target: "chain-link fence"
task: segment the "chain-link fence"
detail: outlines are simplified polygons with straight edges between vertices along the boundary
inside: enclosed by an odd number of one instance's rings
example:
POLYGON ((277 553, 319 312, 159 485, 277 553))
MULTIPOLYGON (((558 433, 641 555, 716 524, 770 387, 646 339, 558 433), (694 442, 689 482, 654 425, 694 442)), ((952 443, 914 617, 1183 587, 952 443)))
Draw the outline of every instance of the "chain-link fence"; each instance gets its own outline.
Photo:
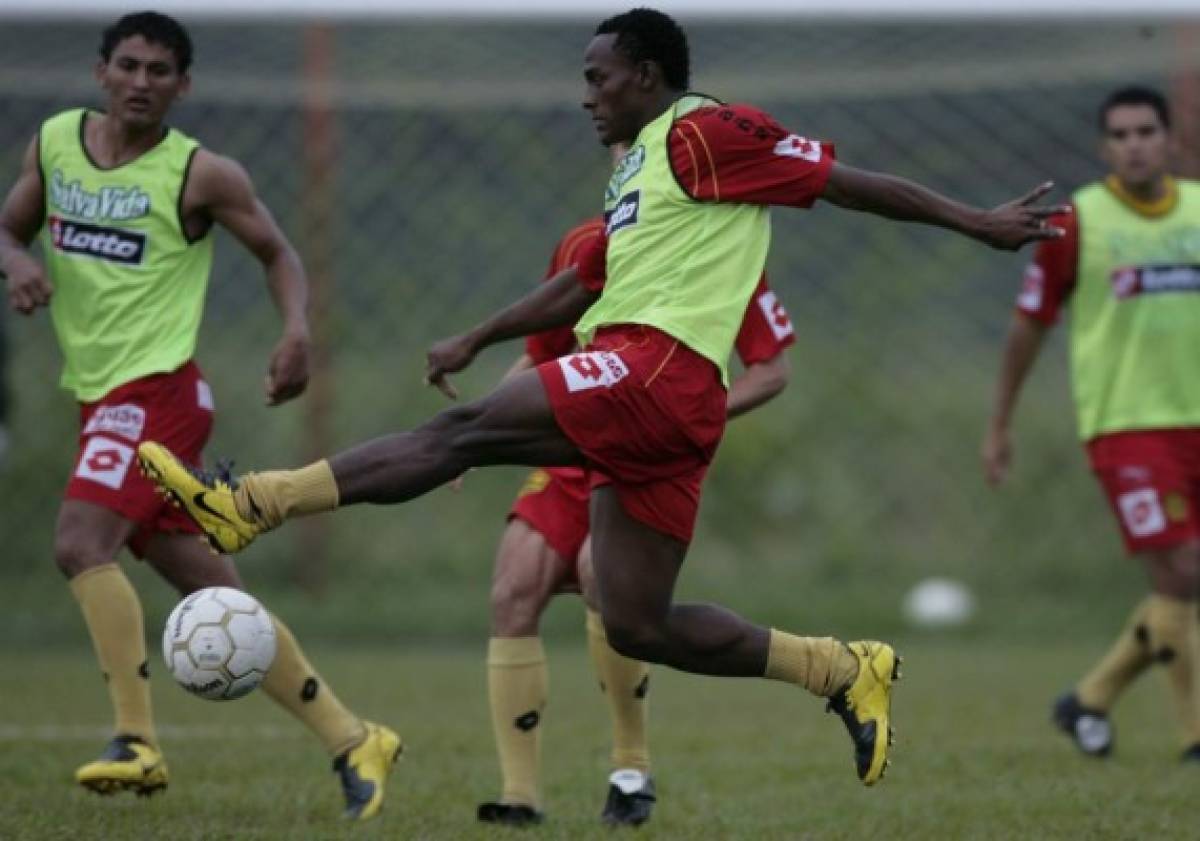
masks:
MULTIPOLYGON (((420 384, 424 348, 522 293, 538 278, 560 233, 598 210, 607 161, 579 107, 581 53, 592 31, 583 22, 423 22, 358 24, 202 24, 191 28, 197 47, 193 91, 172 116, 174 124, 243 163, 313 272, 323 364, 310 395, 286 408, 264 409, 260 381, 277 325, 257 264, 227 238, 220 245, 198 357, 217 393, 218 425, 210 456, 234 454, 243 467, 286 464, 425 419, 442 401, 420 384)), ((1008 489, 985 491, 976 457, 1004 329, 1024 258, 989 251, 955 236, 822 207, 810 213, 777 211, 769 271, 798 328, 791 387, 771 405, 731 426, 708 485, 699 534, 682 586, 785 625, 885 631, 896 620, 901 593, 920 577, 941 573, 963 578, 984 594, 983 625, 1039 629, 1099 617, 1108 626, 1136 578, 1075 443, 1061 349, 1050 349, 1026 395, 1017 430, 1018 469, 1008 489)), ((1191 24, 1051 23, 894 24, 706 21, 689 27, 696 88, 730 101, 752 101, 798 132, 835 141, 842 161, 910 176, 969 202, 998 204, 1050 177, 1067 191, 1097 176, 1095 108, 1110 88, 1137 80, 1174 92, 1181 132, 1198 144, 1200 43, 1191 24)), ((344 512, 261 542, 241 564, 248 581, 295 621, 345 636, 479 631, 485 627, 490 558, 520 471, 476 471, 459 496, 443 490, 406 506, 344 512)), ((8 316, 11 448, 0 469, 1 586, 9 593, 0 628, 24 638, 74 634, 73 609, 53 570, 51 537, 57 504, 75 454, 76 412, 55 385, 59 360, 47 319, 8 316)), ((62 108, 101 102, 91 74, 100 25, 26 22, 0 26, 0 175, 11 184, 25 145, 46 116, 62 108)), ((459 385, 467 395, 482 394, 518 351, 515 347, 491 351, 459 385)), ((153 615, 172 601, 160 591, 148 598, 153 615)))

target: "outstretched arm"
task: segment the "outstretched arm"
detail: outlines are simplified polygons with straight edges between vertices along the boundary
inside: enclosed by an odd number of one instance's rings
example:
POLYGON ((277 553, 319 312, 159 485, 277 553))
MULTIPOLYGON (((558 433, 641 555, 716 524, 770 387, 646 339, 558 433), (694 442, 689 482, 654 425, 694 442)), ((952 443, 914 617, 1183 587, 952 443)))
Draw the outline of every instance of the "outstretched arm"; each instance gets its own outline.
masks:
POLYGON ((427 354, 426 382, 436 386, 449 397, 456 398, 457 394, 445 375, 464 370, 481 350, 499 342, 575 323, 598 297, 599 293, 591 291, 580 283, 576 268, 571 267, 539 285, 519 300, 501 310, 467 332, 436 343, 427 354))
POLYGON ((1053 188, 1052 182, 1043 183, 1023 196, 989 210, 975 208, 945 197, 930 189, 907 179, 833 163, 821 198, 841 207, 870 213, 896 220, 929 224, 957 231, 998 249, 1014 250, 1031 241, 1057 238, 1063 236, 1063 229, 1046 221, 1052 216, 1070 210, 1064 206, 1039 206, 1034 203, 1053 188))
POLYGON ((987 481, 996 486, 1006 478, 1012 461, 1012 448, 1010 436, 1011 421, 1024 383, 1041 349, 1048 326, 1019 311, 1014 314, 1004 348, 1001 367, 996 386, 992 413, 981 452, 987 481))
POLYGON ((282 335, 272 353, 265 382, 267 404, 276 405, 296 397, 304 391, 308 382, 311 347, 307 317, 308 285, 300 258, 277 224, 269 210, 257 196, 250 178, 244 169, 234 160, 201 150, 196 154, 184 204, 185 216, 191 213, 203 213, 232 233, 263 265, 269 289, 283 323, 282 335))
POLYGON ((10 306, 19 313, 29 315, 39 307, 48 305, 54 290, 42 267, 28 252, 27 248, 36 235, 44 216, 44 190, 38 163, 38 139, 35 135, 26 150, 18 177, 0 209, 0 270, 7 278, 7 295, 10 306))

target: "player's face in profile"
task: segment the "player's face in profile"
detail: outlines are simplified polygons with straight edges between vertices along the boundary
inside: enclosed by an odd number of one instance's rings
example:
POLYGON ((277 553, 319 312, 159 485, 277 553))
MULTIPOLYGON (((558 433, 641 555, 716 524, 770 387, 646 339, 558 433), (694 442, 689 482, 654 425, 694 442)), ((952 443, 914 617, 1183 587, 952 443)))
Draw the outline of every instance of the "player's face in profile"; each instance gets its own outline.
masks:
POLYGON ((1151 105, 1133 104, 1113 107, 1106 115, 1103 141, 1103 158, 1123 185, 1138 187, 1152 183, 1167 172, 1169 153, 1168 132, 1151 105))
POLYGON ((115 46, 110 61, 102 61, 97 65, 96 74, 108 96, 108 114, 127 124, 137 127, 151 127, 162 122, 173 101, 186 91, 189 84, 188 76, 179 72, 174 51, 163 45, 146 41, 141 35, 125 38, 115 46))
POLYGON ((614 49, 617 36, 613 34, 595 36, 585 52, 584 65, 585 93, 582 104, 590 114, 601 142, 606 145, 632 141, 641 129, 639 122, 640 105, 645 94, 639 87, 639 74, 636 65, 623 53, 614 49))

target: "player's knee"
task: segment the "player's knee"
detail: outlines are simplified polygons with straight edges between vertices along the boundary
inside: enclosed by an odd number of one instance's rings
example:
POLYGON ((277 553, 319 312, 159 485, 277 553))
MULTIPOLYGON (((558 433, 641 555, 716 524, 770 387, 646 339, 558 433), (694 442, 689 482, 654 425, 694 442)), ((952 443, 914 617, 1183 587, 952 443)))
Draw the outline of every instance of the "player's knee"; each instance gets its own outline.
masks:
POLYGON ((651 623, 635 619, 605 615, 603 619, 606 637, 610 646, 622 656, 648 662, 660 662, 665 639, 661 629, 651 623))
POLYGON ((56 535, 54 546, 54 556, 57 567, 68 579, 72 578, 92 568, 112 562, 113 558, 101 551, 91 542, 69 534, 56 535))

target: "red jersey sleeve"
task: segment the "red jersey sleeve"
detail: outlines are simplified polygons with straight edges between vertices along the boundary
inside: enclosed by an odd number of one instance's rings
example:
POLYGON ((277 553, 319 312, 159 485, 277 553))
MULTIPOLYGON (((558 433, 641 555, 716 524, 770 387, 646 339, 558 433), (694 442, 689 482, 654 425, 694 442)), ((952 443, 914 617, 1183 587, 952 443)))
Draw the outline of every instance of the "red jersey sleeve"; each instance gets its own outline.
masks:
MULTIPOLYGON (((568 268, 577 264, 592 242, 603 233, 603 220, 597 217, 582 223, 569 231, 558 243, 552 255, 544 280, 548 280, 568 268)), ((527 354, 535 365, 572 353, 577 345, 572 327, 561 327, 528 336, 525 342, 527 354)))
POLYGON ((596 236, 584 245, 579 255, 576 267, 579 281, 584 288, 598 294, 604 287, 606 280, 606 259, 608 239, 605 229, 601 227, 596 236))
POLYGON ((691 198, 703 201, 735 202, 809 208, 822 193, 834 163, 835 151, 833 145, 799 136, 785 129, 766 113, 746 105, 721 105, 697 109, 677 119, 669 132, 669 156, 672 169, 680 185, 691 198))
POLYGON ((748 366, 773 359, 785 349, 795 343, 794 327, 787 312, 773 290, 768 285, 765 272, 761 277, 748 305, 741 328, 735 342, 735 349, 743 366, 748 366))
POLYGON ((1071 213, 1051 217, 1050 223, 1062 228, 1065 232, 1062 238, 1043 241, 1037 249, 1032 262, 1026 267, 1021 290, 1017 298, 1016 307, 1018 311, 1046 325, 1053 325, 1058 321, 1062 307, 1075 289, 1078 254, 1078 226, 1075 212, 1073 208, 1071 213))

